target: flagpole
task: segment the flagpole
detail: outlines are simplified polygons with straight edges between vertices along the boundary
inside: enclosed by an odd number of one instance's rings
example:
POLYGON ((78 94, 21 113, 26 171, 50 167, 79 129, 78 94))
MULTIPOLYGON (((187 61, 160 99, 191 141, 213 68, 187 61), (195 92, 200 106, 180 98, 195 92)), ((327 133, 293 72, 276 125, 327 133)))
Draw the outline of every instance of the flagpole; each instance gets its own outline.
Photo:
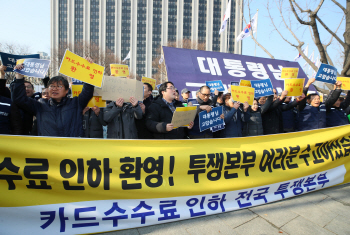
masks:
MULTIPOLYGON (((256 43, 255 44, 254 57, 256 57, 256 43)), ((258 23, 257 21, 256 35, 256 40, 257 42, 257 33, 258 23)), ((259 8, 258 10, 257 8, 257 14, 258 12, 259 8)))
POLYGON ((229 53, 229 51, 230 43, 229 45, 230 39, 230 21, 231 17, 227 20, 229 21, 228 24, 229 22, 228 29, 228 40, 227 53, 229 53))

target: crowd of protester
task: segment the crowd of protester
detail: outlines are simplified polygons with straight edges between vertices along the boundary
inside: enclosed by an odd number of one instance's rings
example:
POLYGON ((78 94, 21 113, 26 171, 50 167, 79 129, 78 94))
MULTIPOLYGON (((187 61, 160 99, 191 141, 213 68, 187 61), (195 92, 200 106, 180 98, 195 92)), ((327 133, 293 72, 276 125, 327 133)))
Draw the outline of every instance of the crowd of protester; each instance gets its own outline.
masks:
MULTIPOLYGON (((16 79, 10 84, 10 89, 6 88, 5 66, 0 66, 0 134, 43 136, 70 137, 104 138, 103 126, 107 126, 107 138, 116 139, 182 139, 219 138, 255 136, 310 130, 349 124, 350 100, 349 90, 345 98, 341 96, 341 82, 337 81, 324 103, 320 102, 320 96, 316 93, 307 95, 309 87, 316 79, 310 78, 304 88, 302 96, 296 97, 293 101, 286 90, 279 94, 274 90, 275 95, 254 99, 253 104, 243 103, 233 100, 230 93, 225 94, 216 90, 212 95, 208 86, 202 86, 196 93, 196 97, 190 98, 191 94, 187 88, 182 89, 180 94, 171 81, 160 84, 158 97, 152 97, 152 85, 144 83, 144 101, 139 101, 132 97, 127 100, 120 98, 115 101, 107 101, 107 108, 87 107, 88 102, 93 96, 94 86, 84 83, 82 91, 79 96, 70 98, 70 86, 67 80, 61 76, 43 79, 44 87, 41 93, 35 92, 33 84, 25 80, 23 75, 16 73, 16 79), (225 120, 225 129, 213 133, 210 129, 200 131, 199 124, 199 112, 209 112, 215 107, 223 107, 223 114, 219 117, 225 120), (177 107, 186 107, 188 106, 196 106, 197 111, 195 119, 186 127, 175 128, 171 122, 173 114, 177 107)), ((22 69, 23 65, 19 64, 15 68, 22 69)), ((93 63, 92 59, 88 59, 89 63, 93 63)))

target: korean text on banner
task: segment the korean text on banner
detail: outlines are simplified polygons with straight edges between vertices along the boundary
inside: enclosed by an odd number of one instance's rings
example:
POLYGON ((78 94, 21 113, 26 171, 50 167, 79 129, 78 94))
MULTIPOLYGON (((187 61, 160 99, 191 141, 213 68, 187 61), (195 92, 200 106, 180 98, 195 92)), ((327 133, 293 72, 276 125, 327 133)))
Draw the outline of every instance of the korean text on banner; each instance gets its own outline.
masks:
POLYGON ((2 52, 0 52, 0 56, 1 58, 2 64, 6 66, 7 68, 5 72, 12 72, 14 68, 17 63, 16 62, 21 59, 33 58, 38 59, 40 58, 40 54, 22 55, 15 55, 2 52))
POLYGON ((73 53, 68 50, 67 49, 63 58, 59 71, 60 73, 69 77, 79 80, 97 87, 101 87, 103 78, 104 71, 104 67, 94 63, 90 63, 85 59, 73 53))
POLYGON ((281 77, 282 79, 291 78, 297 78, 298 76, 299 68, 288 68, 284 67, 283 69, 282 67, 281 77))
POLYGON ((129 70, 128 65, 120 64, 110 64, 110 67, 111 75, 113 75, 117 77, 125 77, 129 76, 129 70))
POLYGON ((266 79, 262 80, 256 81, 251 81, 251 84, 252 88, 255 88, 255 97, 257 98, 259 97, 272 95, 274 94, 273 89, 273 87, 270 79, 266 79))
POLYGON ((50 63, 50 60, 36 59, 24 59, 23 62, 23 69, 21 70, 15 70, 13 71, 18 73, 29 77, 44 78, 48 71, 50 63))
POLYGON ((133 79, 124 78, 124 77, 105 76, 104 79, 102 88, 95 88, 94 91, 94 95, 102 96, 103 100, 110 100, 115 101, 119 98, 123 98, 125 102, 129 102, 131 96, 135 97, 138 101, 143 101, 143 83, 140 81, 133 79))
POLYGON ((254 92, 255 94, 254 88, 250 87, 235 86, 231 86, 231 96, 234 101, 238 101, 242 103, 247 102, 248 102, 249 105, 253 105, 254 97, 254 92))
POLYGON ((1 233, 8 235, 27 234, 29 230, 33 234, 87 234, 152 225, 247 208, 317 191, 331 186, 350 182, 350 125, 284 134, 242 138, 187 140, 116 140, 15 136, 0 135, 0 159, 1 171, 0 188, 1 192, 0 209, 1 233), (25 150, 26 157, 23 157, 23 152, 18 146, 25 150))
POLYGON ((341 81, 342 83, 342 87, 341 85, 342 90, 348 90, 349 92, 350 88, 350 78, 348 77, 337 77, 337 81, 341 81))
POLYGON ((252 87, 251 86, 251 81, 247 80, 245 80, 241 79, 239 85, 240 86, 252 87))
MULTIPOLYGON (((103 101, 101 96, 93 96, 90 100, 88 104, 87 103, 87 107, 92 107, 96 106, 102 108, 106 107, 106 102, 104 99, 103 101)), ((75 97, 79 95, 82 91, 83 87, 83 85, 72 85, 71 90, 72 88, 72 93, 73 97, 75 97)))
POLYGON ((194 121, 197 111, 197 107, 193 106, 189 107, 177 107, 173 115, 171 123, 173 124, 174 128, 177 128, 183 126, 188 126, 190 122, 194 121))
POLYGON ((284 90, 287 90, 288 92, 287 96, 301 96, 303 92, 304 82, 305 79, 303 78, 299 79, 299 78, 295 79, 285 79, 284 82, 284 90))
POLYGON ((156 80, 152 78, 144 77, 142 77, 141 82, 144 83, 148 83, 152 86, 153 90, 155 89, 156 85, 156 80))
POLYGON ((214 90, 218 90, 220 92, 224 92, 225 90, 224 86, 221 80, 217 80, 215 81, 206 81, 206 87, 207 85, 210 89, 210 92, 213 93, 216 91, 214 90))
POLYGON ((315 77, 316 81, 324 82, 326 83, 335 84, 337 80, 337 69, 331 65, 325 64, 322 63, 319 68, 315 77))
POLYGON ((223 125, 224 124, 224 120, 219 116, 223 113, 223 108, 221 105, 220 107, 216 107, 214 108, 209 112, 205 111, 207 110, 201 112, 198 114, 199 118, 200 132, 201 130, 201 132, 205 130, 219 125, 223 125))

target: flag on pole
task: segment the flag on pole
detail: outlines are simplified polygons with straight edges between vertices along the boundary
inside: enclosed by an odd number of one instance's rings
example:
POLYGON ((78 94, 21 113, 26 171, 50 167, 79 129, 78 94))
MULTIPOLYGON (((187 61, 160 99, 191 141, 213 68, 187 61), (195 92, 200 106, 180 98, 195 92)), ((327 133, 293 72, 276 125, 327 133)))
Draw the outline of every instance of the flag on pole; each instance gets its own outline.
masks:
MULTIPOLYGON (((317 68, 319 68, 321 64, 319 57, 318 55, 315 61, 313 61, 317 68)), ((315 77, 317 73, 317 72, 315 69, 313 76, 311 77, 315 77)))
MULTIPOLYGON (((294 61, 296 61, 300 59, 301 58, 301 54, 299 52, 298 56, 295 57, 294 61)), ((304 54, 306 54, 307 57, 308 46, 302 50, 304 54)))
POLYGON ((231 0, 229 0, 228 5, 225 12, 221 26, 219 33, 220 35, 226 28, 227 22, 230 17, 231 13, 231 0))
POLYGON ((252 31, 253 35, 256 31, 257 33, 257 27, 258 15, 258 11, 254 16, 251 21, 243 30, 236 39, 236 43, 237 42, 245 38, 250 36, 250 31, 252 31))
MULTIPOLYGON (((310 60, 314 63, 313 59, 314 61, 314 50, 310 56, 309 55, 309 60, 310 60)), ((306 65, 307 67, 308 62, 305 62, 304 67, 303 65, 304 69, 305 70, 306 65)), ((310 68, 310 64, 308 69, 309 71, 310 68)))
POLYGON ((163 53, 161 57, 159 60, 159 64, 162 64, 163 60, 164 62, 164 58, 163 53))
POLYGON ((128 59, 130 59, 130 50, 127 55, 122 62, 124 62, 128 59))

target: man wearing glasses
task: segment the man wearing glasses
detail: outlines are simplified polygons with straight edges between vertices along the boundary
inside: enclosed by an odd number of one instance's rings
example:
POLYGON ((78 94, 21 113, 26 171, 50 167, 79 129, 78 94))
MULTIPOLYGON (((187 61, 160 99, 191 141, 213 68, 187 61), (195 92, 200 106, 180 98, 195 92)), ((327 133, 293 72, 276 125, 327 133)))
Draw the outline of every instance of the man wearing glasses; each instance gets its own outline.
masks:
MULTIPOLYGON (((49 93, 50 100, 43 99, 37 100, 27 97, 24 82, 23 75, 16 73, 16 79, 13 84, 14 85, 13 94, 13 101, 20 107, 34 114, 37 119, 38 135, 41 136, 75 137, 83 137, 84 135, 82 119, 82 111, 87 105, 89 101, 93 96, 94 86, 85 83, 82 91, 78 97, 68 98, 67 94, 69 90, 69 85, 67 80, 60 76, 52 77, 48 83, 49 93)), ((14 68, 20 70, 24 67, 23 64, 19 64, 14 68)), ((91 59, 87 60, 92 63, 91 59)))
MULTIPOLYGON (((173 114, 177 107, 183 107, 182 102, 175 100, 175 94, 176 90, 172 82, 164 82, 159 88, 160 96, 156 98, 150 106, 148 112, 146 119, 146 127, 152 132, 155 139, 183 139, 187 137, 186 132, 184 127, 174 129, 174 127, 171 122, 173 114)), ((191 122, 188 128, 189 129, 193 128, 193 122, 191 122)))
POLYGON ((199 90, 198 94, 197 99, 196 99, 199 105, 198 107, 197 105, 197 114, 195 119, 193 128, 189 131, 189 136, 191 139, 208 138, 213 138, 213 136, 212 132, 208 129, 202 132, 200 132, 199 122, 199 118, 198 113, 205 110, 208 112, 212 111, 211 110, 213 105, 213 100, 209 99, 211 94, 210 92, 210 88, 207 86, 202 86, 199 90))

